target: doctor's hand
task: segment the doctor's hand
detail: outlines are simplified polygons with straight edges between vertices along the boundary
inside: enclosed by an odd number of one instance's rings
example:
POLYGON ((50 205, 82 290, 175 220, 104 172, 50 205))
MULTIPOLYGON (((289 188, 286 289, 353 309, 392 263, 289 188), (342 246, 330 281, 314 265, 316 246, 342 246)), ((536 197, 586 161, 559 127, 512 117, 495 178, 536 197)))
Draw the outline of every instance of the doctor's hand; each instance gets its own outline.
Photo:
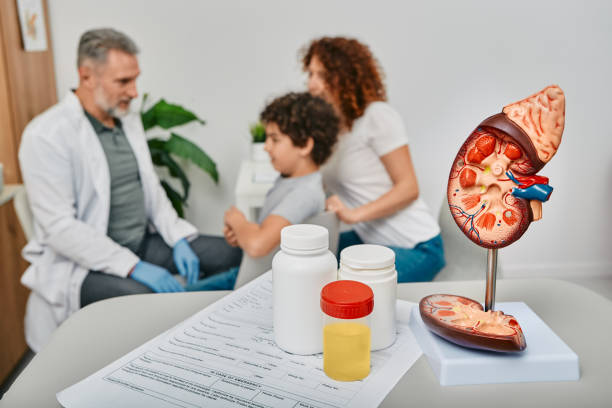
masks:
POLYGON ((150 288, 155 292, 179 292, 184 291, 184 288, 174 279, 169 271, 156 265, 143 261, 139 261, 129 276, 138 282, 150 288))
POLYGON ((181 276, 185 277, 187 284, 194 284, 198 279, 200 270, 199 266, 200 262, 198 257, 191 248, 185 238, 183 238, 176 243, 173 249, 173 256, 174 262, 181 276))
POLYGON ((348 208, 340 199, 337 195, 331 195, 326 201, 326 209, 329 211, 334 212, 341 221, 347 224, 352 224, 360 222, 358 210, 356 209, 348 208))

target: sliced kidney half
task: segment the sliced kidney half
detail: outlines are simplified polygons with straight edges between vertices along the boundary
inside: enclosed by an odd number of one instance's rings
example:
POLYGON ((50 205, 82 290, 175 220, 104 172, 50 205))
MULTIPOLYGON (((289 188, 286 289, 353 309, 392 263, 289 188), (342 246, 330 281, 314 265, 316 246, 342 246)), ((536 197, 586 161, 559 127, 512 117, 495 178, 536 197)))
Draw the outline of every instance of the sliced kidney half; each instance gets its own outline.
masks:
POLYGON ((471 299, 455 295, 441 294, 435 294, 423 298, 418 305, 422 319, 429 329, 444 339, 465 347, 500 352, 518 352, 526 349, 526 342, 521 327, 515 318, 500 311, 491 311, 485 312, 479 303, 471 299))

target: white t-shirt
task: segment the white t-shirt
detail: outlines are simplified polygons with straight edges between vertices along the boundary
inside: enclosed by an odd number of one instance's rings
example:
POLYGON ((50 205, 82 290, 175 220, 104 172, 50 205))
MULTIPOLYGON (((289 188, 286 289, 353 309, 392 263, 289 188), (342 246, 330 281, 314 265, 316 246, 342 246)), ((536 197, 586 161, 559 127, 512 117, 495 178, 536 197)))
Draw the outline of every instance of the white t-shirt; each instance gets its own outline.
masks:
MULTIPOLYGON (((340 135, 336 150, 321 170, 325 187, 328 192, 338 195, 348 207, 353 208, 361 206, 377 199, 391 189, 393 184, 380 158, 386 154, 408 143, 405 127, 399 114, 385 102, 373 102, 366 109, 363 115, 353 122, 352 131, 340 135)), ((352 226, 364 243, 410 248, 439 234, 440 229, 424 202, 419 198, 393 215, 370 221, 358 223, 352 226)))

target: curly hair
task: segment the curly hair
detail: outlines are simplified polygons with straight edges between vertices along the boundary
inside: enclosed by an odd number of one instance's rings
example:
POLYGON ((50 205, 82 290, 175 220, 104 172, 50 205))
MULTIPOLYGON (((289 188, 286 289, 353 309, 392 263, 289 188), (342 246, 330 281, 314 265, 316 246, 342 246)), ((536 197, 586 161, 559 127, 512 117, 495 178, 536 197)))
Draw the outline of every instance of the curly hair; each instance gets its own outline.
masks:
POLYGON ((294 146, 301 147, 305 146, 309 138, 313 139, 313 148, 310 155, 315 164, 322 165, 329 157, 336 142, 339 131, 339 120, 331 105, 321 98, 313 96, 308 93, 290 93, 275 99, 265 107, 260 116, 261 121, 265 123, 275 123, 281 132, 290 138, 294 146))
POLYGON ((302 58, 303 70, 306 71, 313 57, 317 57, 326 69, 326 82, 332 93, 337 97, 340 109, 350 130, 355 119, 362 116, 367 106, 373 101, 386 101, 387 97, 384 82, 383 84, 384 74, 378 62, 367 46, 354 39, 341 37, 324 37, 313 40, 302 52, 302 58))

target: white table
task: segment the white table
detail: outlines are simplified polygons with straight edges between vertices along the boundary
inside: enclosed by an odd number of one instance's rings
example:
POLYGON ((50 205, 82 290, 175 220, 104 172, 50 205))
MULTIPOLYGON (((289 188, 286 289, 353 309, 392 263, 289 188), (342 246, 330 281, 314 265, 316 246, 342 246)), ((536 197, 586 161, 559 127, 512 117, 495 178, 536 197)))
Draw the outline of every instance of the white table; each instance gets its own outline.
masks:
POLYGON ((278 174, 268 161, 258 161, 244 160, 241 164, 235 190, 236 202, 236 207, 244 213, 249 221, 256 222, 259 210, 263 204, 266 194, 273 184, 274 180, 278 174))
MULTIPOLYGON (((524 383, 441 387, 425 357, 421 357, 403 377, 382 403, 384 407, 519 407, 610 407, 612 400, 612 387, 609 380, 612 363, 612 349, 609 342, 612 337, 612 302, 602 296, 582 287, 568 282, 548 279, 518 279, 497 281, 497 301, 525 301, 580 357, 581 376, 580 381, 524 383)), ((60 407, 54 396, 57 392, 79 381, 223 296, 228 292, 189 292, 187 293, 140 295, 117 298, 91 304, 71 317, 56 331, 48 345, 36 356, 17 379, 0 403, 1 407, 60 407)), ((423 296, 434 293, 451 293, 470 297, 480 301, 484 300, 484 281, 399 284, 398 298, 418 302, 423 296)))

